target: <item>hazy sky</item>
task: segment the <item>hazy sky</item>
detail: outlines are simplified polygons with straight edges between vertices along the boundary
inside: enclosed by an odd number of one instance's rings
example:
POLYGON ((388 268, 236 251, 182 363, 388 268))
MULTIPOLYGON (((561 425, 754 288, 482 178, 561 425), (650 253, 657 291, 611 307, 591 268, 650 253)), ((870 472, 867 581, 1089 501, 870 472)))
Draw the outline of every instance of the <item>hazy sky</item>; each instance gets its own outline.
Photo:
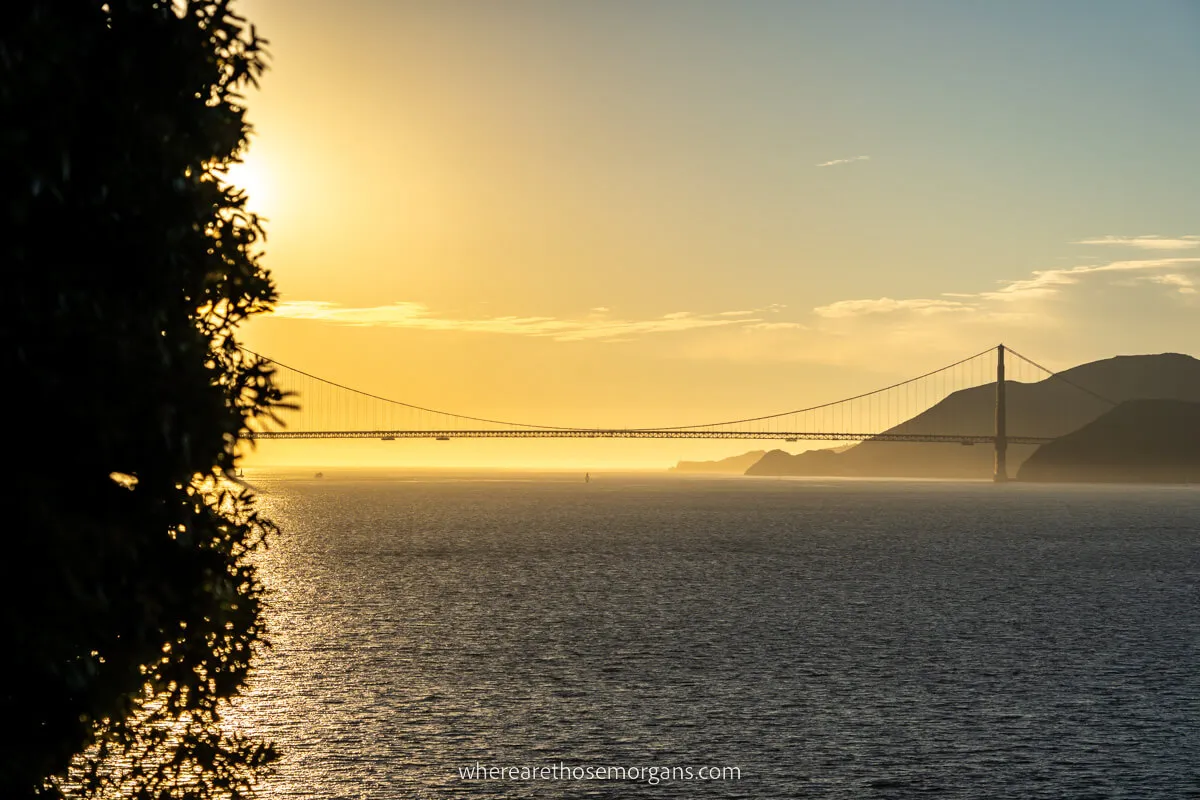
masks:
MULTIPOLYGON (((478 1, 248 0, 241 8, 270 40, 274 65, 248 103, 258 135, 241 178, 269 220, 268 261, 284 297, 276 315, 248 326, 250 346, 312 372, 396 399, 475 414, 571 425, 654 425, 766 413, 839 397, 924 371, 1003 341, 1053 366, 1136 352, 1197 352, 1200 267, 1200 3, 1186 1, 926 2, 478 1)), ((473 464, 667 464, 680 457, 717 457, 752 449, 753 443, 557 442, 271 444, 262 446, 256 461, 473 464)))

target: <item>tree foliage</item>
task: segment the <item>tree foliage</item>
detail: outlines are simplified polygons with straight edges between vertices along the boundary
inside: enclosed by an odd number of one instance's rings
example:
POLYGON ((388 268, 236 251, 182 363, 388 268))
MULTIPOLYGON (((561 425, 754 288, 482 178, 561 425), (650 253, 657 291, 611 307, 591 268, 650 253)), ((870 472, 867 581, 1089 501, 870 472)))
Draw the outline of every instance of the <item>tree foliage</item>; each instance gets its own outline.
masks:
POLYGON ((275 755, 269 744, 222 729, 220 711, 245 683, 252 652, 263 639, 262 590, 249 556, 275 528, 256 512, 250 492, 229 479, 249 426, 282 402, 269 367, 237 349, 235 326, 273 303, 276 291, 260 263, 263 227, 224 172, 243 153, 250 132, 240 91, 265 69, 264 42, 227 0, 6 0, 0 12, 0 253, 5 284, 0 293, 0 356, 10 407, 6 428, 13 477, 5 486, 4 578, 1 582, 0 713, 10 733, 0 753, 0 798, 121 795, 142 798, 244 797, 275 755))

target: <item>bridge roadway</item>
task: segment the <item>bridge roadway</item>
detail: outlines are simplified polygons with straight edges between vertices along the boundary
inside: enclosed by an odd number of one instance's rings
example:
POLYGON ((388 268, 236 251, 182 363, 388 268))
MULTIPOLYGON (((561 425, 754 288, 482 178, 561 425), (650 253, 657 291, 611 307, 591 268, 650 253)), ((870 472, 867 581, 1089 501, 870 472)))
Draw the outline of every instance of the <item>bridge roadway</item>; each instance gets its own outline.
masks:
MULTIPOLYGON (((708 439, 810 441, 864 441, 954 443, 965 445, 985 444, 994 445, 995 435, 956 435, 950 434, 814 432, 734 430, 576 429, 535 429, 502 430, 344 430, 292 431, 280 430, 250 433, 249 437, 257 440, 278 439, 376 439, 385 440, 408 439, 433 439, 438 440, 492 438, 649 439, 708 439)), ((1053 437, 1009 436, 1006 441, 1010 444, 1041 444, 1051 441, 1053 437)))

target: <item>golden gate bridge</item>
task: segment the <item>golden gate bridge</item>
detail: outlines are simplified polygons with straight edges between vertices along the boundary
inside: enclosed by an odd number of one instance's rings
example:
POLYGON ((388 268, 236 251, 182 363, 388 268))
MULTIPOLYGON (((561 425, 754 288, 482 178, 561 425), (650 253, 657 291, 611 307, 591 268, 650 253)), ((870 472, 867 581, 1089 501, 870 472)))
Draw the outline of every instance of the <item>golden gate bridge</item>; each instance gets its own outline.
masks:
POLYGON ((278 411, 272 426, 250 431, 251 439, 376 439, 380 440, 538 438, 605 439, 680 439, 863 442, 917 442, 993 446, 995 453, 995 479, 1006 480, 1008 445, 1039 445, 1071 431, 1115 403, 1001 344, 937 369, 872 391, 809 407, 738 419, 677 426, 635 427, 569 427, 499 420, 430 408, 377 395, 300 370, 249 350, 244 352, 272 365, 276 383, 287 397, 300 401, 278 411), (1025 387, 1052 380, 1061 390, 1053 413, 1012 413, 1012 403, 1021 401, 1025 387))

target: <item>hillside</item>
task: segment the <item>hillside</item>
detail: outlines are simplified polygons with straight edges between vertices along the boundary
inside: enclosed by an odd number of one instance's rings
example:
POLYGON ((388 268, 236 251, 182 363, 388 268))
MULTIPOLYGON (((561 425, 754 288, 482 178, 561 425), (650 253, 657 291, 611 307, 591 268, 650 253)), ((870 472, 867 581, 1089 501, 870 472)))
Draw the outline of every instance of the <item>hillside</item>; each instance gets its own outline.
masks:
POLYGON ((712 461, 679 461, 676 466, 668 468, 668 471, 684 473, 702 473, 743 474, 763 456, 765 451, 757 450, 738 455, 712 461))
POLYGON ((768 452, 746 471, 746 475, 776 476, 783 475, 844 475, 838 453, 831 449, 819 450, 812 450, 793 455, 781 450, 777 449, 768 452))
POLYGON ((1192 482, 1200 482, 1200 403, 1174 400, 1152 400, 1144 399, 1125 402, 1079 429, 1042 446, 1021 465, 1017 478, 1023 481, 1192 482))
MULTIPOLYGON (((801 475, 990 478, 993 470, 993 449, 988 445, 963 446, 957 443, 907 443, 867 441, 831 458, 807 453, 792 455, 774 450, 746 471, 750 475, 801 475)), ((1060 373, 1063 377, 1117 403, 1138 398, 1157 398, 1200 402, 1200 360, 1181 354, 1121 356, 1080 365, 1060 373)), ((1111 406, 1057 379, 1049 378, 1036 383, 1007 382, 1009 435, 1018 436, 1057 437, 1078 429, 1110 410, 1111 406)), ((994 430, 995 383, 953 393, 923 413, 889 430, 893 433, 987 434, 994 430)), ((1008 453, 1010 475, 1037 449, 1035 445, 1010 445, 1008 453)))

